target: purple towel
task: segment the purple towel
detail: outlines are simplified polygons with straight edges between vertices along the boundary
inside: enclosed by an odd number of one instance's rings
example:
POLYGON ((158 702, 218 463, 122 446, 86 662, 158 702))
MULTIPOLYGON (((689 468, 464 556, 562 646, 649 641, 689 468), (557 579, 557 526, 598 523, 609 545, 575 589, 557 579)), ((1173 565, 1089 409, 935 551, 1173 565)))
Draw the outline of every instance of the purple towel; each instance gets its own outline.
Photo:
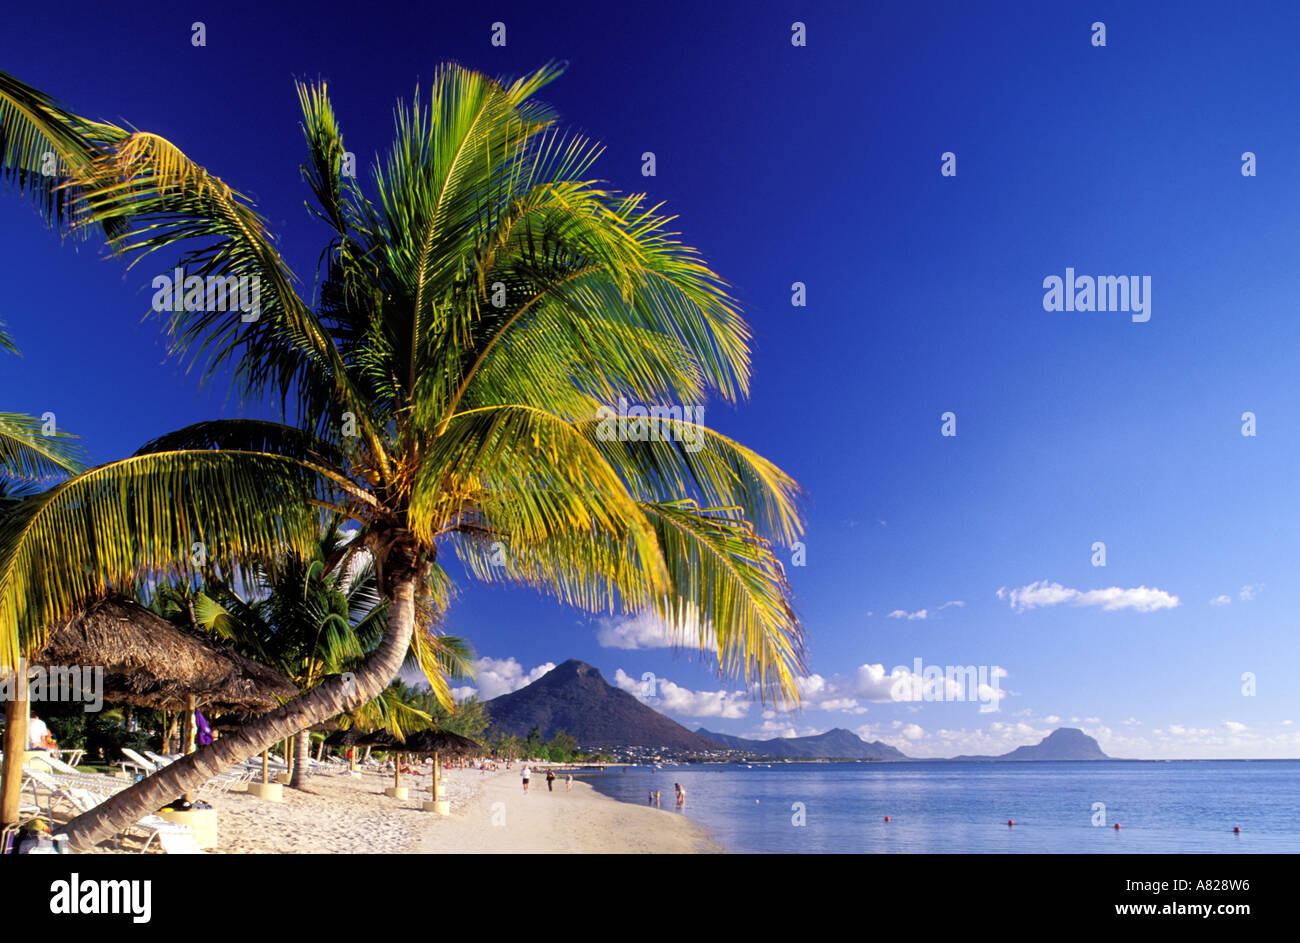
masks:
POLYGON ((201 712, 195 711, 196 733, 196 740, 199 745, 204 746, 212 743, 214 739, 213 730, 201 712))

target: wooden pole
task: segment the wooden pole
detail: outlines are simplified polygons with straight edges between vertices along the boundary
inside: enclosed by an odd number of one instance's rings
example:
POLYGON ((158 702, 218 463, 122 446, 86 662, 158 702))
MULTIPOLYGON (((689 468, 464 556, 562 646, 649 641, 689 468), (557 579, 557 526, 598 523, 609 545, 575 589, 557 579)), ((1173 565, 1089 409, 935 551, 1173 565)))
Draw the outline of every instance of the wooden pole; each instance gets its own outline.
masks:
POLYGON ((269 747, 262 752, 262 768, 263 784, 269 783, 269 747))
POLYGON ((439 774, 438 753, 436 750, 433 754, 433 770, 432 793, 432 798, 435 803, 438 801, 438 778, 439 774))
POLYGON ((6 724, 3 742, 4 758, 2 780, 0 787, 0 821, 4 825, 18 824, 21 798, 22 770, 28 743, 28 720, 30 704, 26 697, 25 678, 19 677, 12 679, 15 683, 15 695, 5 701, 4 712, 6 724))
MULTIPOLYGON (((195 736, 197 721, 195 714, 196 708, 196 698, 192 694, 187 696, 187 723, 184 738, 184 747, 182 752, 186 755, 193 753, 196 749, 195 742, 195 736)), ((186 801, 192 803, 194 799, 194 792, 187 792, 184 797, 186 801)))

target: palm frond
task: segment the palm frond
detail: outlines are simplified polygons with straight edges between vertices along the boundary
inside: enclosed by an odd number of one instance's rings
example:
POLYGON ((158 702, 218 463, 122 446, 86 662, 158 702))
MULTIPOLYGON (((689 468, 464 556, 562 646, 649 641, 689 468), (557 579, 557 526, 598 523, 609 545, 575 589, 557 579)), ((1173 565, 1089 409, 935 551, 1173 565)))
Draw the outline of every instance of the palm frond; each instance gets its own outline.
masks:
POLYGON ((74 436, 58 428, 48 435, 43 432, 45 424, 41 418, 15 413, 0 413, 0 471, 23 478, 39 480, 67 474, 75 474, 84 469, 84 454, 74 436))
POLYGON ((46 630, 90 600, 113 589, 135 595, 149 577, 192 583, 208 562, 230 569, 254 559, 274 560, 287 549, 304 553, 316 536, 316 522, 307 499, 322 486, 318 476, 298 463, 274 455, 234 452, 170 452, 136 457, 91 469, 15 506, 0 529, 0 660, 0 666, 12 665, 22 652, 43 641, 46 630))

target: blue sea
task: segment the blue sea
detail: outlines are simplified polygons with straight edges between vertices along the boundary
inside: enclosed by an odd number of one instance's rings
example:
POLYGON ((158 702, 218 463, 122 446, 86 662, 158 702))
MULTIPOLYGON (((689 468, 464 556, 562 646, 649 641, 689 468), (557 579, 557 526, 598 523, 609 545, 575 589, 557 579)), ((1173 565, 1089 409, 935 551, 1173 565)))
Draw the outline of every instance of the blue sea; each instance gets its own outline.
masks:
POLYGON ((788 853, 1300 853, 1300 760, 1252 761, 932 762, 819 764, 718 765, 618 768, 581 774, 597 790, 621 801, 646 804, 650 789, 661 790, 663 810, 698 821, 729 851, 788 853), (680 814, 674 805, 674 782, 684 785, 688 799, 680 814))

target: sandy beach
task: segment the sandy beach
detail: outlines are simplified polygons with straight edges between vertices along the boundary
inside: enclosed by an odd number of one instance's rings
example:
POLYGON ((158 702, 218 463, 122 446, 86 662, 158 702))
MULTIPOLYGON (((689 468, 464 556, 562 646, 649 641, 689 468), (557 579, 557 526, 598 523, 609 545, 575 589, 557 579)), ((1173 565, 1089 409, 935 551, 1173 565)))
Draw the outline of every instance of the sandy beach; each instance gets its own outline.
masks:
POLYGON ((480 774, 478 770, 445 770, 439 797, 450 800, 451 816, 442 817, 423 811, 420 804, 428 798, 429 776, 402 776, 402 784, 410 787, 409 799, 396 801, 382 791, 393 783, 391 776, 317 776, 311 781, 315 795, 286 788, 282 803, 271 803, 234 790, 210 801, 220 812, 218 853, 296 853, 319 854, 370 853, 716 853, 725 850, 709 839, 706 830, 675 811, 630 805, 604 796, 578 779, 568 792, 561 771, 554 792, 547 793, 544 775, 534 777, 529 795, 523 794, 518 768, 480 774))

